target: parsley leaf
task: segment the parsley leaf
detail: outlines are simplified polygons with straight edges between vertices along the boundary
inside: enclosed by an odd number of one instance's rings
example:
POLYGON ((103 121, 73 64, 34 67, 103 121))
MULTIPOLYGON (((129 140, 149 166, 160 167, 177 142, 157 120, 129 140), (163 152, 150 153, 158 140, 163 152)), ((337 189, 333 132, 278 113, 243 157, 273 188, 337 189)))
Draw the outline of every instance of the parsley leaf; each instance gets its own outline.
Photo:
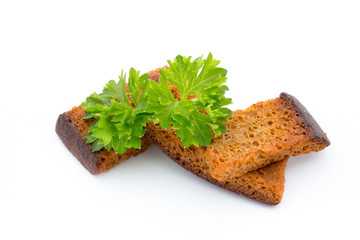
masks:
POLYGON ((147 108, 147 92, 150 86, 150 82, 148 79, 148 74, 144 74, 140 76, 139 72, 132 68, 129 73, 128 86, 128 93, 126 85, 126 75, 122 72, 117 83, 113 80, 108 82, 100 94, 94 93, 90 95, 82 105, 86 112, 85 119, 94 118, 97 120, 90 126, 88 134, 85 137, 88 143, 92 143, 92 150, 97 151, 103 148, 109 150, 113 148, 117 153, 124 153, 129 148, 141 148, 141 142, 140 138, 145 135, 145 128, 146 124, 149 120, 149 113, 143 110, 147 108))
POLYGON ((176 134, 181 140, 184 147, 188 147, 192 145, 199 146, 210 146, 213 131, 215 136, 227 132, 223 123, 232 115, 232 111, 224 107, 231 103, 231 99, 225 98, 224 93, 228 90, 227 86, 223 85, 226 81, 227 70, 217 67, 220 61, 213 59, 211 52, 205 60, 201 57, 191 61, 191 57, 177 56, 174 61, 168 61, 169 65, 168 69, 160 70, 161 76, 158 82, 151 82, 149 94, 149 106, 147 110, 153 113, 152 119, 155 123, 159 123, 161 127, 166 128, 172 125, 172 128, 176 130, 176 134), (171 92, 169 83, 174 85, 180 90, 180 99, 175 99, 171 92))
POLYGON ((100 94, 94 93, 90 95, 82 105, 86 112, 84 119, 95 118, 94 123, 90 126, 88 134, 85 136, 87 143, 92 144, 92 150, 97 151, 103 148, 108 150, 113 149, 118 153, 124 153, 129 148, 141 148, 141 138, 145 135, 146 125, 150 120, 165 128, 171 127, 176 130, 176 134, 181 140, 184 147, 197 146, 210 146, 212 137, 227 132, 224 123, 233 112, 224 106, 231 104, 231 99, 224 97, 225 92, 229 89, 225 86, 227 70, 218 67, 220 61, 213 59, 211 52, 206 59, 199 57, 192 61, 190 57, 177 56, 174 61, 168 61, 170 67, 159 71, 161 75, 158 81, 150 81, 147 74, 140 75, 139 71, 130 68, 128 82, 126 82, 126 76, 122 71, 118 82, 112 80, 108 82, 100 94), (172 83, 179 91, 180 97, 176 99, 171 91, 172 83))

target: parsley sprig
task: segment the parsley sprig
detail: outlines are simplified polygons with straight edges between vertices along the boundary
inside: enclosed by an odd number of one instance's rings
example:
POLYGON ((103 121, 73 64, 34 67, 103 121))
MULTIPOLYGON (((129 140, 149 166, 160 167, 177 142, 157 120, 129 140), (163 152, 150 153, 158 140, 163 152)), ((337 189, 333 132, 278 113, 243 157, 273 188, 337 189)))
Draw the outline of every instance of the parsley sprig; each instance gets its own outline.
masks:
POLYGON ((92 150, 97 151, 103 148, 109 150, 112 148, 118 153, 124 153, 129 148, 141 148, 141 142, 140 138, 145 135, 145 127, 151 114, 145 111, 148 97, 146 93, 150 87, 150 83, 148 79, 148 74, 139 75, 139 72, 131 67, 128 82, 128 94, 126 84, 126 75, 122 72, 117 83, 113 80, 109 81, 104 88, 102 94, 93 93, 81 104, 86 112, 84 119, 94 118, 97 120, 90 126, 88 134, 85 137, 88 143, 92 143, 92 150))
POLYGON ((146 124, 150 121, 157 123, 164 128, 170 127, 176 130, 176 134, 181 140, 184 147, 194 146, 209 146, 213 135, 218 135, 227 131, 223 123, 232 115, 232 111, 224 106, 231 104, 231 99, 224 97, 225 92, 229 89, 225 86, 227 70, 218 67, 220 61, 214 59, 210 53, 206 59, 199 57, 192 61, 190 57, 178 56, 172 61, 168 60, 169 68, 160 70, 161 76, 158 82, 148 80, 148 74, 141 74, 131 67, 127 86, 126 84, 126 75, 122 72, 117 83, 113 80, 109 81, 100 94, 93 93, 82 104, 86 112, 85 119, 96 118, 95 122, 89 127, 89 133, 85 136, 88 143, 92 143, 92 150, 97 151, 103 148, 109 150, 113 148, 117 153, 124 153, 129 148, 141 148, 141 138, 145 133, 146 124), (172 93, 170 84, 174 85, 180 91, 180 99, 175 99, 172 93))
POLYGON ((224 107, 231 103, 231 99, 224 96, 225 92, 229 89, 225 86, 227 70, 217 67, 220 61, 214 59, 210 53, 206 59, 200 57, 191 62, 191 57, 177 56, 174 61, 168 61, 169 69, 160 70, 161 76, 158 82, 151 82, 151 91, 149 91, 149 98, 150 110, 154 113, 152 117, 156 123, 159 123, 161 127, 166 128, 172 125, 172 128, 176 130, 176 134, 181 140, 184 147, 197 146, 209 146, 212 138, 211 129, 216 136, 227 131, 223 123, 232 115, 232 111, 224 107), (171 89, 168 82, 175 85, 180 90, 180 99, 175 99, 171 93, 171 89), (195 95, 194 99, 191 95, 195 95))

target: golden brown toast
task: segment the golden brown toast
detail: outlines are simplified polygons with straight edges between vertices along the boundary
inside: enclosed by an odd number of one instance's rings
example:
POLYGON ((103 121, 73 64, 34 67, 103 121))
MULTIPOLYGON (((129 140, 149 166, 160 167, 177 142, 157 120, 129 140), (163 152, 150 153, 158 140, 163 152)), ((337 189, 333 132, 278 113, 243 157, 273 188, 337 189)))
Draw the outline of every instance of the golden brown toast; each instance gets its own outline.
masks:
MULTIPOLYGON (((281 200, 284 192, 285 174, 285 168, 289 156, 284 157, 282 160, 264 167, 255 171, 249 172, 241 176, 225 181, 219 181, 211 176, 210 170, 208 165, 201 156, 203 155, 206 148, 202 147, 196 147, 184 148, 179 138, 175 135, 175 131, 171 129, 164 129, 159 126, 152 123, 149 123, 147 127, 147 132, 152 140, 163 152, 180 165, 194 174, 204 179, 225 189, 241 194, 258 201, 269 204, 278 204, 281 200)), ((149 79, 156 80, 157 82, 160 76, 159 69, 167 68, 165 67, 149 72, 149 79)), ((172 84, 171 89, 173 94, 176 99, 180 98, 179 90, 174 86, 172 84)), ((191 96, 192 98, 196 96, 191 96)))
POLYGON ((194 174, 206 180, 223 188, 261 202, 274 205, 280 203, 284 192, 285 174, 285 169, 288 157, 288 156, 282 160, 255 171, 249 172, 241 176, 224 181, 219 181, 213 177, 211 175, 209 167, 205 161, 200 157, 205 149, 205 147, 196 147, 192 146, 188 148, 184 148, 179 138, 175 134, 174 130, 170 129, 164 129, 157 125, 150 122, 147 127, 147 132, 153 142, 167 155, 178 164, 194 174))
MULTIPOLYGON (((213 162, 212 155, 218 147, 213 145, 220 139, 214 139, 212 144, 209 148, 197 147, 184 148, 172 129, 163 129, 159 126, 152 123, 148 124, 148 131, 142 139, 142 149, 129 149, 125 154, 117 154, 112 150, 108 151, 104 149, 97 152, 91 152, 91 144, 86 144, 85 136, 93 120, 84 120, 85 111, 80 107, 75 107, 71 110, 60 115, 56 125, 56 131, 66 146, 73 154, 93 175, 109 169, 121 162, 146 150, 152 144, 148 136, 169 156, 183 167, 206 180, 231 191, 242 194, 258 201, 270 204, 276 204, 280 202, 284 191, 285 173, 285 169, 289 154, 284 154, 274 155, 274 159, 269 161, 274 163, 266 165, 262 168, 234 176, 225 180, 220 181, 214 177, 216 161, 213 162), (210 148, 213 153, 208 154, 210 148)), ((313 132, 314 139, 318 138, 320 145, 330 144, 325 135, 305 109, 301 114, 305 116, 303 125, 307 126, 310 125, 313 132)), ((232 139, 236 141, 238 136, 232 137, 229 133, 220 135, 224 137, 225 141, 219 141, 225 146, 229 147, 227 139, 232 139)), ((149 79, 158 80, 160 75, 158 69, 150 72, 149 79)), ((233 116, 226 125, 231 126, 237 115, 244 111, 236 111, 233 116)), ((315 151, 318 149, 311 146, 302 148, 303 153, 308 148, 315 151)), ((178 90, 172 85, 172 90, 175 97, 178 95, 178 90)), ((301 150, 294 153, 300 154, 301 150)), ((250 138, 256 137, 254 136, 250 134, 250 138)), ((283 97, 291 96, 285 94, 283 97)))
POLYGON ((280 97, 267 101, 254 104, 245 110, 236 110, 226 123, 227 133, 219 135, 213 139, 211 145, 207 147, 202 156, 210 167, 211 175, 218 180, 222 181, 240 176, 250 171, 253 171, 274 162, 279 161, 289 156, 295 156, 321 150, 330 145, 330 141, 315 120, 301 103, 294 97, 286 93, 281 93, 280 97))
MULTIPOLYGON (((326 135, 301 103, 291 95, 282 92, 279 98, 255 104, 248 109, 235 111, 229 121, 225 123, 228 132, 215 138, 209 147, 196 147, 184 148, 172 128, 164 129, 152 123, 148 124, 147 130, 150 137, 156 145, 160 147, 162 151, 179 164, 196 175, 221 187, 265 203, 276 204, 280 202, 284 191, 285 173, 286 164, 289 157, 313 151, 321 150, 330 144, 326 135)), ((158 69, 151 72, 150 79, 157 81, 160 76, 158 69)), ((171 89, 175 98, 179 98, 179 90, 172 85, 171 89)))
MULTIPOLYGON (((129 149, 125 154, 116 154, 113 150, 109 151, 103 149, 97 152, 92 152, 91 148, 91 144, 86 144, 85 136, 93 120, 88 119, 86 120, 82 118, 86 113, 81 106, 75 107, 59 116, 56 127, 56 131, 59 136, 65 145, 88 171, 93 174, 97 174, 108 170, 125 160, 146 150, 152 143, 148 137, 149 131, 145 135, 142 140, 142 149, 129 149)), ((209 169, 202 160, 198 160, 185 162, 181 162, 172 157, 175 161, 188 170, 205 179, 219 186, 237 193, 240 193, 250 198, 269 204, 276 204, 280 202, 284 190, 285 172, 286 160, 275 163, 256 171, 250 172, 234 180, 227 182, 220 182, 210 176, 209 169), (199 169, 208 169, 203 171, 199 169)), ((157 139, 163 138, 163 133, 171 135, 164 138, 173 138, 169 141, 173 144, 177 143, 181 145, 178 138, 171 130, 163 129, 155 125, 151 129, 159 131, 155 134, 157 139)), ((156 145, 161 147, 161 143, 156 145)))

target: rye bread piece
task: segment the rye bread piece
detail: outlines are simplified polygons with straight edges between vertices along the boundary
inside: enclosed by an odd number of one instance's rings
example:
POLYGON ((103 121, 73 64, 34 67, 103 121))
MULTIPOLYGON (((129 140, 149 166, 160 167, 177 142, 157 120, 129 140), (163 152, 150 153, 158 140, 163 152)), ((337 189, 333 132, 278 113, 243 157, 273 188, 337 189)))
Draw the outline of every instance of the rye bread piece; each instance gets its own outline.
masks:
POLYGON ((274 205, 280 203, 284 190, 286 164, 289 156, 284 157, 284 159, 275 163, 270 164, 265 167, 225 181, 220 181, 211 176, 210 169, 206 161, 201 157, 207 148, 203 147, 196 147, 192 146, 188 148, 184 148, 179 138, 175 135, 175 131, 170 128, 166 129, 162 128, 158 125, 151 123, 147 124, 147 132, 153 142, 168 156, 182 167, 196 175, 220 187, 245 196, 260 202, 274 205))
MULTIPOLYGON (((159 126, 152 123, 147 124, 147 133, 155 144, 167 155, 178 164, 194 174, 218 186, 231 191, 261 202, 274 205, 280 203, 284 192, 285 174, 285 169, 287 161, 289 157, 287 156, 282 160, 264 167, 255 171, 249 172, 243 175, 230 180, 221 182, 211 176, 208 164, 204 160, 201 156, 205 151, 205 147, 196 147, 184 148, 179 138, 175 135, 175 131, 170 128, 164 129, 159 126)), ((160 76, 159 69, 167 68, 167 66, 149 72, 149 79, 156 81, 158 80, 160 76)), ((176 99, 180 98, 179 90, 173 85, 171 85, 171 89, 172 93, 176 99)), ((193 98, 196 96, 192 95, 187 98, 193 98)))
MULTIPOLYGON (((222 181, 240 176, 246 173, 263 167, 275 162, 280 161, 289 157, 321 150, 330 145, 330 141, 315 120, 302 104, 294 97, 286 93, 281 93, 278 98, 254 104, 245 110, 238 110, 233 112, 233 116, 225 124, 228 132, 220 135, 213 139, 211 144, 200 157, 206 161, 210 168, 211 175, 218 180, 222 181)), ((149 72, 149 78, 157 82, 160 76, 159 69, 167 68, 165 67, 149 72)), ((179 90, 172 84, 171 89, 175 98, 180 99, 179 90)), ((192 95, 186 98, 193 98, 196 96, 192 95)))
POLYGON ((220 135, 214 138, 210 146, 206 148, 203 157, 209 166, 211 174, 213 177, 221 181, 236 178, 246 173, 263 167, 271 163, 282 160, 287 157, 319 151, 330 145, 330 141, 315 120, 301 103, 294 97, 286 93, 281 93, 279 97, 274 99, 254 104, 245 110, 239 110, 234 112, 232 117, 225 124, 228 132, 220 135))
POLYGON ((56 132, 65 145, 69 150, 91 174, 97 174, 106 171, 125 160, 129 158, 145 151, 152 143, 146 134, 141 138, 142 145, 141 149, 130 148, 124 154, 118 154, 113 150, 108 151, 105 149, 95 152, 91 151, 92 144, 87 144, 84 136, 88 133, 89 126, 94 122, 94 119, 82 119, 86 112, 84 110, 81 106, 77 106, 59 116, 56 125, 56 132))

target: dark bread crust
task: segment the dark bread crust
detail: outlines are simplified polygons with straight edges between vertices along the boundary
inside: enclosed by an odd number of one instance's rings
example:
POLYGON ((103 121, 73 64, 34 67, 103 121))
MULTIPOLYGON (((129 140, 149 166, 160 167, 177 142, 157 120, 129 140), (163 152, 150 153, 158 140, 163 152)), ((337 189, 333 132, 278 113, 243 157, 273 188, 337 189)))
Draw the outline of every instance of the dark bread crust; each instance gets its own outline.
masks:
POLYGON ((60 115, 56 124, 56 132, 65 145, 69 150, 91 174, 98 174, 104 171, 106 171, 129 158, 145 151, 152 143, 146 133, 141 139, 141 149, 130 148, 124 154, 118 154, 113 150, 108 151, 105 149, 95 152, 91 150, 92 145, 86 143, 85 136, 88 132, 89 127, 94 120, 93 119, 85 120, 83 118, 85 112, 81 106, 74 107, 70 110, 60 115))
POLYGON ((289 101, 296 110, 301 117, 305 125, 312 133, 312 137, 314 141, 316 141, 323 142, 325 146, 329 146, 330 145, 330 141, 327 136, 313 117, 308 111, 302 103, 296 98, 288 93, 283 92, 280 94, 280 98, 286 101, 289 101))
POLYGON ((200 147, 183 148, 180 140, 171 129, 164 129, 159 126, 152 123, 148 123, 147 130, 151 139, 164 153, 181 166, 195 175, 203 179, 220 187, 238 194, 241 194, 251 199, 264 203, 274 205, 280 203, 284 190, 286 164, 289 157, 287 156, 282 160, 255 171, 249 172, 241 176, 225 181, 219 181, 211 176, 207 163, 200 157, 203 149, 200 147))
POLYGON ((94 174, 98 174, 101 170, 99 166, 99 161, 95 155, 92 151, 90 147, 84 140, 81 136, 79 132, 74 126, 69 118, 65 112, 58 117, 56 124, 56 132, 64 144, 68 149, 80 162, 90 173, 94 174))

